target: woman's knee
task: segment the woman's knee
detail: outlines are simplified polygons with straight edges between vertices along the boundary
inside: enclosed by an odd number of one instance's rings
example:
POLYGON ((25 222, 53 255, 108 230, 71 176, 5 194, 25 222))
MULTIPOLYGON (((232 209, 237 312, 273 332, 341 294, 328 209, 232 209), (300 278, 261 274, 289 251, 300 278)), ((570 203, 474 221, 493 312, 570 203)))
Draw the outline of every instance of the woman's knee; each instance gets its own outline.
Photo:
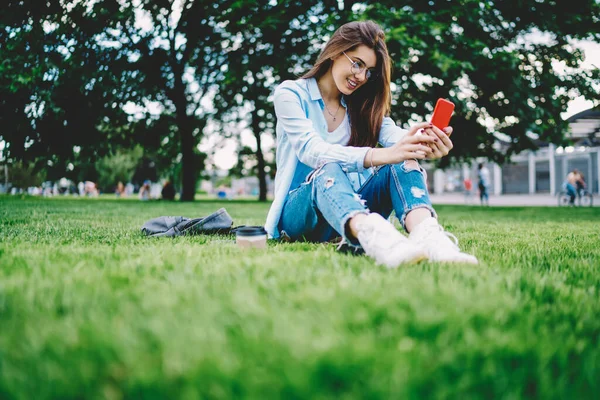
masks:
POLYGON ((339 163, 331 162, 332 163, 327 163, 322 166, 318 169, 321 172, 318 174, 344 174, 344 173, 343 169, 339 163))
POLYGON ((417 160, 411 159, 412 160, 407 160, 401 163, 393 165, 394 169, 398 172, 409 173, 415 171, 417 171, 423 174, 427 174, 424 168, 419 164, 417 160))
POLYGON ((419 182, 421 179, 425 185, 427 181, 427 173, 425 169, 415 160, 407 160, 403 162, 398 164, 390 165, 392 172, 392 177, 402 182, 407 180, 414 182, 416 178, 419 182))
POLYGON ((339 164, 335 163, 328 163, 316 170, 315 169, 314 175, 310 180, 312 187, 317 190, 313 194, 317 195, 320 193, 329 193, 328 197, 332 197, 332 193, 340 194, 345 193, 354 193, 354 188, 347 174, 339 164))
POLYGON ((342 179, 348 179, 340 164, 336 163, 328 163, 313 171, 313 178, 316 182, 325 181, 334 181, 342 179))

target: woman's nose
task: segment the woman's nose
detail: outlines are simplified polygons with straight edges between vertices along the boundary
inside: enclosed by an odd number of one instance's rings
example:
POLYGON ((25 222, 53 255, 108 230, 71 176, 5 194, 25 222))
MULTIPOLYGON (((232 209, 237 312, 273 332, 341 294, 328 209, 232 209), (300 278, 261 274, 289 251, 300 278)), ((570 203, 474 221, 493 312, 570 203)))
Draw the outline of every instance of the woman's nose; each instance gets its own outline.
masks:
POLYGON ((367 80, 366 75, 367 71, 366 69, 362 71, 358 74, 355 74, 355 78, 360 78, 360 82, 365 81, 367 80))

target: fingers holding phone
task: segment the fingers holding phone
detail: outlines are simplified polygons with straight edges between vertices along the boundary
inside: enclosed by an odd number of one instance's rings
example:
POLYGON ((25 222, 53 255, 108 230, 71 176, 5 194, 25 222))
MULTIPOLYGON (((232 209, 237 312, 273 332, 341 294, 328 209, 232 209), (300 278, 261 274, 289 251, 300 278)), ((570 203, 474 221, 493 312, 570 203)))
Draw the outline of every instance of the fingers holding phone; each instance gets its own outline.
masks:
POLYGON ((424 130, 424 133, 434 138, 439 139, 431 144, 432 152, 430 159, 435 159, 440 158, 448 154, 453 147, 453 144, 449 137, 452 133, 452 129, 449 125, 450 120, 455 107, 453 103, 440 97, 436 103, 432 117, 431 122, 433 126, 424 130))
POLYGON ((424 134, 433 138, 438 139, 428 143, 432 150, 429 159, 437 159, 446 156, 453 147, 453 143, 448 135, 445 131, 449 128, 450 135, 452 131, 451 127, 444 128, 444 131, 434 126, 425 130, 424 134))
POLYGON ((389 148, 392 151, 388 163, 397 163, 411 159, 425 159, 430 157, 433 152, 432 143, 440 140, 420 132, 424 131, 422 130, 433 126, 429 123, 419 123, 421 124, 416 124, 409 129, 408 134, 395 144, 389 148))

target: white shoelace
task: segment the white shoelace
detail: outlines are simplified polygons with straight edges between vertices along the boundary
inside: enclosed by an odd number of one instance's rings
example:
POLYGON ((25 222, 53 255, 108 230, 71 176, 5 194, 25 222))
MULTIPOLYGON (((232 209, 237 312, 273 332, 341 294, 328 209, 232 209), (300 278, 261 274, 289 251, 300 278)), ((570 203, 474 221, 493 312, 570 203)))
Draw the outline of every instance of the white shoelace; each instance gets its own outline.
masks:
POLYGON ((458 241, 457 237, 453 234, 449 232, 443 231, 443 232, 448 238, 452 240, 453 244, 458 248, 459 241, 458 241))
POLYGON ((434 237, 441 233, 448 238, 448 243, 452 245, 455 249, 459 251, 458 245, 459 241, 455 235, 449 232, 446 232, 440 225, 432 226, 427 226, 425 231, 423 234, 423 238, 428 238, 434 236, 434 237))

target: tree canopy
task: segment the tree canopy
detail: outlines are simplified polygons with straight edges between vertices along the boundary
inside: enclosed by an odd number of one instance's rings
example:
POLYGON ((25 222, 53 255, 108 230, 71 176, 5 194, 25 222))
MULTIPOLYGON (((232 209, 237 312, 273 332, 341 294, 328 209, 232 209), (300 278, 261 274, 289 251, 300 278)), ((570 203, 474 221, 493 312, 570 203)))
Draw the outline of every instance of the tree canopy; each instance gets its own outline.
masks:
POLYGON ((539 141, 563 143, 568 126, 560 117, 570 100, 580 95, 599 102, 600 71, 580 69, 584 57, 577 40, 600 40, 600 4, 595 0, 573 0, 566 4, 554 1, 376 1, 301 1, 287 0, 264 2, 220 0, 210 2, 189 0, 66 0, 59 2, 7 1, 0 17, 0 141, 4 142, 3 161, 32 163, 47 170, 49 177, 69 176, 85 165, 104 165, 97 160, 140 145, 160 166, 162 175, 178 175, 183 200, 192 200, 205 157, 197 148, 203 136, 226 121, 243 120, 256 138, 255 170, 261 181, 261 199, 266 199, 265 169, 268 163, 262 143, 263 135, 273 135, 275 123, 270 96, 275 86, 285 79, 294 79, 309 67, 329 35, 342 23, 356 19, 371 19, 383 26, 394 65, 392 117, 402 125, 428 118, 438 97, 450 98, 457 106, 453 120, 455 149, 442 163, 482 156, 501 161, 515 152, 535 148, 539 141))
POLYGON ((450 5, 445 2, 404 1, 400 3, 388 1, 377 2, 365 10, 363 16, 377 20, 388 33, 388 46, 395 64, 394 80, 396 84, 394 117, 399 120, 417 119, 431 113, 438 97, 450 98, 457 106, 452 122, 455 132, 453 139, 455 146, 451 156, 455 159, 467 159, 478 156, 486 156, 501 161, 515 152, 536 148, 535 139, 561 144, 568 127, 560 117, 569 100, 579 95, 598 100, 599 71, 578 70, 584 56, 573 41, 582 39, 596 40, 600 39, 599 4, 595 1, 573 1, 567 7, 562 3, 551 1, 489 1, 463 0, 450 5), (505 143, 500 153, 496 144, 499 139, 505 143))
POLYGON ((134 75, 129 69, 129 61, 109 41, 108 32, 118 28, 123 15, 116 1, 107 1, 88 4, 77 2, 57 2, 9 1, 0 18, 0 88, 2 95, 0 99, 0 139, 6 143, 4 153, 9 159, 33 162, 49 170, 50 176, 64 174, 68 163, 81 159, 100 157, 121 145, 130 145, 129 132, 123 130, 129 116, 121 107, 127 99, 134 75))

